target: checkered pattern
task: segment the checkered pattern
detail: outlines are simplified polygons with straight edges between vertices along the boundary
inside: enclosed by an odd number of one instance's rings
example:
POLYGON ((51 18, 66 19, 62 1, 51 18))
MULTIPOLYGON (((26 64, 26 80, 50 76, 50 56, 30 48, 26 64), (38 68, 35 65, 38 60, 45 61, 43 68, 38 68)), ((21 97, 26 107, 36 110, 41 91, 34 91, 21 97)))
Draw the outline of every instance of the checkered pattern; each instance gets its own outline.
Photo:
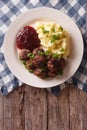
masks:
POLYGON ((53 94, 58 95, 58 94, 62 89, 66 87, 67 82, 72 82, 81 89, 87 92, 87 3, 86 5, 87 1, 85 0, 49 0, 19 0, 0 0, 0 89, 2 94, 5 95, 6 95, 16 87, 21 85, 23 83, 17 79, 10 71, 5 62, 3 48, 3 42, 5 33, 7 30, 11 22, 13 22, 19 14, 23 13, 32 8, 40 7, 44 6, 54 8, 62 11, 71 17, 78 26, 80 29, 83 36, 84 44, 84 49, 85 47, 83 59, 81 64, 79 68, 75 74, 70 80, 58 87, 59 86, 52 87, 54 88, 49 89, 47 89, 53 93, 53 94))

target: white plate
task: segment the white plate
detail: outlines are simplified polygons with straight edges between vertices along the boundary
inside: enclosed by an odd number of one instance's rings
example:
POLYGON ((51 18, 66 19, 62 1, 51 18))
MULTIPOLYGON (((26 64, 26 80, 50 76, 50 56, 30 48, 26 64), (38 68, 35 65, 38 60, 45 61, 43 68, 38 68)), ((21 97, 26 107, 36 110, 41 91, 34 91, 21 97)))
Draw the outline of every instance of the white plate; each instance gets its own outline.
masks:
POLYGON ((8 66, 14 75, 19 79, 25 83, 32 86, 43 88, 51 87, 57 85, 58 85, 66 81, 67 80, 75 73, 79 66, 81 62, 83 54, 83 42, 82 37, 80 31, 77 26, 73 21, 71 18, 70 18, 65 14, 57 10, 49 8, 43 7, 39 8, 32 9, 25 13, 20 15, 11 25, 8 30, 5 36, 4 45, 4 53, 6 62, 8 66), (35 75, 28 72, 20 62, 18 59, 17 50, 15 42, 16 35, 20 28, 26 25, 32 25, 32 26, 38 21, 51 21, 55 22, 59 24, 70 33, 71 37, 71 52, 69 62, 66 67, 65 67, 63 76, 58 76, 54 78, 45 79, 41 79, 36 76, 35 75))

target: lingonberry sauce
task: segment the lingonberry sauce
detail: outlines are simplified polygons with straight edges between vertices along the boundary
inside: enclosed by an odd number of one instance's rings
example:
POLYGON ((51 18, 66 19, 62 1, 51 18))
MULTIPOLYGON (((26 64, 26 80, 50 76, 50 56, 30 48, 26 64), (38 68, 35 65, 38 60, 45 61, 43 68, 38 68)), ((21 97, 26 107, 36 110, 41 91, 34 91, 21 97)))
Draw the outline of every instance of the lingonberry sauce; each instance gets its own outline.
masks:
POLYGON ((34 51, 32 50, 40 46, 40 38, 39 40, 38 35, 36 31, 33 27, 29 26, 24 26, 26 27, 22 27, 19 31, 16 37, 16 42, 17 48, 21 50, 22 49, 29 49, 30 51, 34 51))

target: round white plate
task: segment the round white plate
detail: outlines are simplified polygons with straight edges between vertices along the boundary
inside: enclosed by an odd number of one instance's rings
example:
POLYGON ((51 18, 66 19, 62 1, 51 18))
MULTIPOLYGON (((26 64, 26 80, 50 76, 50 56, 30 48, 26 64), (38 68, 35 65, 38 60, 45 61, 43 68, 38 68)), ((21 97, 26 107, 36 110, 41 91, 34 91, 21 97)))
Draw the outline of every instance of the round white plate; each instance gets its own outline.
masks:
POLYGON ((67 16, 67 15, 62 12, 55 9, 43 7, 39 8, 32 9, 25 13, 20 15, 11 25, 8 30, 5 36, 4 45, 4 53, 6 62, 8 66, 14 75, 19 79, 25 83, 32 86, 37 87, 43 88, 52 87, 60 84, 66 81, 67 80, 75 73, 79 66, 81 62, 83 54, 83 42, 81 34, 79 29, 75 23, 74 23, 72 19, 67 16), (25 68, 20 62, 18 58, 17 50, 15 40, 16 39, 16 35, 20 28, 24 26, 29 25, 33 26, 37 21, 42 21, 40 22, 46 21, 55 22, 61 25, 64 29, 68 31, 71 37, 71 41, 70 43, 71 49, 70 53, 71 52, 69 60, 69 62, 66 67, 65 67, 63 76, 58 76, 53 78, 43 79, 38 78, 38 77, 33 74, 29 73, 25 68))

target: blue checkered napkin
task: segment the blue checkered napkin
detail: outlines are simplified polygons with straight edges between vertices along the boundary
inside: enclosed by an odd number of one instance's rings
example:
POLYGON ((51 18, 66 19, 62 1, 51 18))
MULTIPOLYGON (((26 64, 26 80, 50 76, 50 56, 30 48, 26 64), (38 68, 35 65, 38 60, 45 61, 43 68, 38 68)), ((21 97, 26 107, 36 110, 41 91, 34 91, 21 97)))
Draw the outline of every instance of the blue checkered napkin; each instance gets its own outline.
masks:
POLYGON ((54 87, 49 89, 47 89, 53 93, 53 94, 58 95, 59 92, 64 88, 65 88, 67 83, 73 82, 78 88, 83 89, 86 93, 87 91, 87 12, 87 4, 86 0, 59 0, 61 1, 55 0, 29 0, 31 1, 27 0, 1 0, 0 3, 0 88, 1 92, 3 95, 7 95, 8 93, 18 86, 19 86, 23 83, 17 79, 10 71, 5 62, 4 55, 3 46, 3 42, 5 33, 7 30, 11 22, 13 22, 20 13, 23 13, 32 8, 45 6, 48 7, 54 8, 62 11, 71 17, 78 26, 80 29, 83 36, 85 49, 84 52, 84 54, 82 62, 79 68, 75 74, 70 80, 63 84, 59 86, 54 87))

